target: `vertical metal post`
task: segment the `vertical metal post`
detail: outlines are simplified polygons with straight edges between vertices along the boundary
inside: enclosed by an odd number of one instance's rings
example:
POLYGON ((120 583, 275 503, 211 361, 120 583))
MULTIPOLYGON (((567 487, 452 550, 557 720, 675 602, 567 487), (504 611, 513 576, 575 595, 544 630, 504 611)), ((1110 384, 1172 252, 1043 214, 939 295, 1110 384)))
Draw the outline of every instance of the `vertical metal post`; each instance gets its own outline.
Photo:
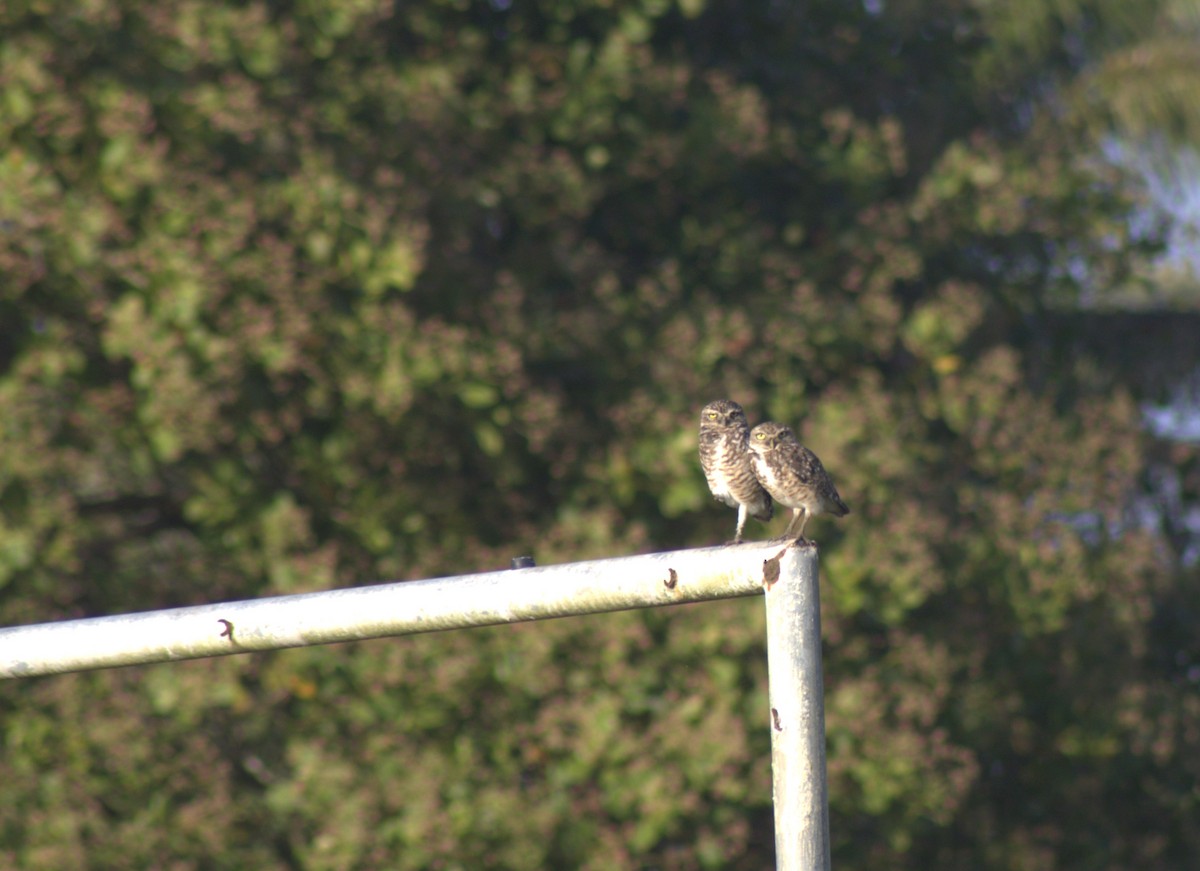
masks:
POLYGON ((831 862, 828 809, 817 552, 815 548, 790 546, 763 564, 766 607, 776 860, 777 871, 829 871, 831 862))

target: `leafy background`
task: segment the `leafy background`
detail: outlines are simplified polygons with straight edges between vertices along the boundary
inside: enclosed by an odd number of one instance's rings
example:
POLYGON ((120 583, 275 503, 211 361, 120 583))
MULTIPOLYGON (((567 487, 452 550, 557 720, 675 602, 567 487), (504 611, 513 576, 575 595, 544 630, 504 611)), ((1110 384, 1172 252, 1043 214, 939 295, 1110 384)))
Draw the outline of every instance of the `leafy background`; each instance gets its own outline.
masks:
MULTIPOLYGON (((696 410, 715 396, 735 396, 756 417, 789 421, 824 459, 855 514, 812 527, 821 542, 834 865, 840 868, 1179 869, 1200 856, 1200 594, 1197 581, 1200 450, 1196 439, 1147 425, 1146 409, 1181 404, 1197 384, 1200 285, 1187 261, 1163 255, 1180 230, 1128 155, 1160 167, 1200 130, 1200 22, 1189 0, 732 3, 727 0, 164 2, 20 0, 0 6, 0 620, 10 625, 499 568, 528 551, 543 564, 716 543, 729 537, 733 513, 711 503, 695 460, 696 410)), ((0 866, 16 868, 767 868, 774 862, 761 604, 744 601, 14 682, 0 687, 0 866)))

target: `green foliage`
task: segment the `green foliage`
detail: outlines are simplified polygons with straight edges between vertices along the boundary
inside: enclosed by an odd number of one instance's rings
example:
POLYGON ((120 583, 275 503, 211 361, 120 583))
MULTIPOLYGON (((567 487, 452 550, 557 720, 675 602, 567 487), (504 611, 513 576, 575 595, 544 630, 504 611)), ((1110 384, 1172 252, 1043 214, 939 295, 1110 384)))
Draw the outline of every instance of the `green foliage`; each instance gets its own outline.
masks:
MULTIPOLYGON (((1196 853, 1198 601, 1187 546, 1136 511, 1157 456, 1179 469, 1184 507, 1200 497, 1195 446, 1152 442, 1121 376, 1078 348, 1067 314, 1108 293, 1161 248, 1162 230, 1120 171, 1098 164, 1087 130, 1056 98, 1109 86, 1181 11, 1178 3, 864 4, 588 3, 150 3, 41 1, 0 7, 0 624, 26 623, 495 568, 528 551, 544 564, 722 541, 733 519, 709 499, 695 459, 696 410, 718 395, 792 424, 824 460, 854 512, 840 524, 820 520, 835 864, 848 868, 1178 868, 1196 853)), ((0 867, 508 868, 766 868, 773 858, 762 614, 755 602, 735 602, 23 682, 0 688, 0 867)), ((1181 95, 1195 83, 1183 62, 1171 67, 1181 95)))

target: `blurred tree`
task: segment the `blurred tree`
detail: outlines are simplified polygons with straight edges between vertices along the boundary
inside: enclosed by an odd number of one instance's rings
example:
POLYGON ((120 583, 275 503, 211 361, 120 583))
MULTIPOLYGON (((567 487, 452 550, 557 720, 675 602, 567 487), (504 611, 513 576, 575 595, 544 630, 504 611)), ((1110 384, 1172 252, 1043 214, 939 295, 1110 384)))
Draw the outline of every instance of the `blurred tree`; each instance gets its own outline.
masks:
MULTIPOLYGON (((489 568, 530 550, 544 563, 721 541, 729 516, 711 505, 695 460, 695 412, 716 395, 793 424, 825 460, 855 515, 812 531, 823 541, 833 822, 838 867, 1178 868, 1197 853, 1197 566, 1139 511, 1156 446, 1142 429, 1137 392, 1064 313, 1125 280, 1160 250, 1165 227, 1125 171, 1105 163, 1084 119, 1186 5, 1174 0, 899 4, 563 3, 215 3, 46 0, 0 7, 0 623, 28 622, 489 568)), ((9 684, 1 690, 0 864, 14 867, 505 868, 764 868, 772 856, 762 625, 758 604, 743 602, 9 684)), ((1175 442, 1171 461, 1195 471, 1196 446, 1175 442)), ((1172 54, 1154 48, 1144 69, 1165 69, 1172 54)), ((1181 512, 1200 499, 1191 477, 1181 512)))

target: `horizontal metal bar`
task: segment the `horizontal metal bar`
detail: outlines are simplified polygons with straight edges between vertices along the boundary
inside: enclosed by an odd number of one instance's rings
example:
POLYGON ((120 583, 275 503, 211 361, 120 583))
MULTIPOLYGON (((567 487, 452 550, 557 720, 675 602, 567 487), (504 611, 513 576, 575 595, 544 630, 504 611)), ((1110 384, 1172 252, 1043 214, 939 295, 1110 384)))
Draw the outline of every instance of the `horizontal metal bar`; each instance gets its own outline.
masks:
POLYGON ((706 548, 417 581, 400 582, 313 593, 0 629, 0 679, 313 645, 751 595, 761 593, 765 568, 782 551, 778 543, 706 548))

